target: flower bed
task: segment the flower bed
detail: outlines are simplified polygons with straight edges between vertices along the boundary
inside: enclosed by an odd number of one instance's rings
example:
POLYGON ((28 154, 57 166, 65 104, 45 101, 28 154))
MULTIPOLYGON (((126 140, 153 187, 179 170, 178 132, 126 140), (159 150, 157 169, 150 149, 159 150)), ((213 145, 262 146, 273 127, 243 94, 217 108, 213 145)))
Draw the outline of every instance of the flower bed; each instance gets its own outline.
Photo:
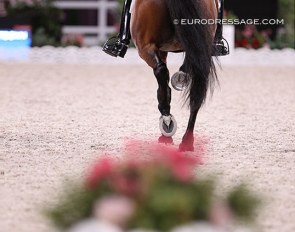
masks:
POLYGON ((153 231, 172 231, 176 232, 187 231, 236 231, 236 226, 243 222, 253 222, 256 208, 259 199, 242 184, 232 189, 223 197, 216 197, 216 183, 214 178, 196 178, 195 173, 196 168, 202 163, 200 158, 204 151, 204 147, 200 147, 197 153, 186 154, 172 148, 161 146, 154 146, 144 150, 129 150, 122 160, 117 160, 111 156, 103 157, 93 164, 83 183, 75 183, 71 186, 67 187, 62 199, 58 204, 47 210, 47 214, 57 227, 64 229, 68 229, 72 232, 93 232, 97 231, 112 232, 121 232, 137 228, 153 231))

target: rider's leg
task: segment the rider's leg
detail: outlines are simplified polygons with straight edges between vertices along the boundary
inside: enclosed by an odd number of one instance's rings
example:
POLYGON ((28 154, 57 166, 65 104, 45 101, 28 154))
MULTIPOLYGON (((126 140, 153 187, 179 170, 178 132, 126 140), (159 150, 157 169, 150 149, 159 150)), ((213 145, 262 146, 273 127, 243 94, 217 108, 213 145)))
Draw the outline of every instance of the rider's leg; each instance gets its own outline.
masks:
POLYGON ((108 40, 105 44, 103 48, 103 52, 104 51, 108 54, 116 57, 119 56, 123 58, 126 54, 131 37, 130 32, 130 21, 131 17, 130 10, 132 0, 125 0, 122 14, 121 19, 120 27, 120 31, 117 37, 118 38, 112 38, 108 40))
MULTIPOLYGON (((218 20, 219 18, 221 22, 223 18, 224 4, 224 0, 218 0, 218 20)), ((222 39, 222 35, 223 29, 222 23, 218 23, 217 26, 215 37, 215 40, 220 40, 222 39)))
POLYGON ((217 22, 217 27, 214 40, 213 49, 213 56, 221 56, 228 55, 229 53, 228 45, 226 40, 223 37, 223 25, 222 25, 224 6, 224 0, 218 0, 218 19, 220 20, 218 24, 217 22), (225 40, 226 44, 224 42, 225 40))

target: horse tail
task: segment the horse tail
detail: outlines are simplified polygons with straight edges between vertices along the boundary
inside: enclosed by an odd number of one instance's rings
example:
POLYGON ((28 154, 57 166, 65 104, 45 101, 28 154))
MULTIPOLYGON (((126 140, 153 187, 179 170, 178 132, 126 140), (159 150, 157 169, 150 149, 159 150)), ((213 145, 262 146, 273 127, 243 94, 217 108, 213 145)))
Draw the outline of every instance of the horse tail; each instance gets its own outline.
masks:
POLYGON ((169 9, 171 19, 174 25, 176 36, 180 42, 185 52, 185 56, 183 64, 180 70, 189 75, 184 75, 186 88, 185 97, 186 95, 186 102, 188 99, 191 110, 198 110, 205 101, 209 87, 213 91, 214 83, 217 78, 215 67, 212 56, 212 45, 214 36, 210 31, 210 27, 207 25, 197 24, 188 25, 189 22, 196 22, 193 20, 202 20, 202 14, 205 10, 202 5, 205 1, 193 0, 167 0, 167 5, 169 9), (187 19, 187 24, 181 23, 181 19, 187 19))

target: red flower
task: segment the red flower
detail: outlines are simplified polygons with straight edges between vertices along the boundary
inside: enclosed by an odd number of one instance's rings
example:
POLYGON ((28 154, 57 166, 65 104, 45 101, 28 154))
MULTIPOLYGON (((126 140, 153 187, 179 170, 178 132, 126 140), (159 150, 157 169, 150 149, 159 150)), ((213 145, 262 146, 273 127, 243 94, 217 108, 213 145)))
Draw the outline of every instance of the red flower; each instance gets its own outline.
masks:
POLYGON ((195 166, 201 163, 200 161, 200 157, 195 154, 189 155, 185 153, 181 152, 177 149, 175 148, 171 148, 160 146, 159 145, 156 149, 158 154, 159 153, 157 157, 154 157, 158 160, 163 164, 168 167, 171 168, 173 174, 178 180, 183 181, 189 181, 193 179, 194 175, 193 171, 195 166))
POLYGON ((246 39, 242 39, 241 42, 241 46, 247 48, 249 44, 248 40, 246 39))
POLYGON ((169 171, 177 180, 186 182, 192 180, 194 176, 194 168, 202 163, 200 157, 203 156, 205 150, 204 145, 207 142, 203 139, 195 138, 195 142, 197 143, 197 151, 189 154, 181 152, 176 148, 161 145, 149 146, 151 145, 146 146, 142 143, 131 141, 126 148, 126 154, 125 159, 120 162, 116 162, 112 159, 107 157, 98 160, 93 166, 90 171, 86 181, 87 186, 91 188, 95 188, 103 181, 107 181, 108 185, 116 191, 130 196, 141 195, 145 190, 146 186, 143 176, 145 171, 149 170, 155 170, 164 168, 169 170, 169 171))
POLYGON ((97 161, 96 162, 91 169, 87 177, 86 182, 87 187, 94 188, 104 179, 110 176, 115 168, 115 162, 111 159, 107 157, 103 157, 105 158, 102 158, 97 161))
POLYGON ((113 187, 119 192, 131 196, 137 195, 137 194, 140 190, 140 181, 141 183, 139 164, 131 161, 129 162, 128 162, 119 170, 118 171, 112 180, 113 187))
POLYGON ((252 42, 252 46, 255 50, 256 49, 260 47, 260 43, 258 39, 256 38, 254 38, 252 42))

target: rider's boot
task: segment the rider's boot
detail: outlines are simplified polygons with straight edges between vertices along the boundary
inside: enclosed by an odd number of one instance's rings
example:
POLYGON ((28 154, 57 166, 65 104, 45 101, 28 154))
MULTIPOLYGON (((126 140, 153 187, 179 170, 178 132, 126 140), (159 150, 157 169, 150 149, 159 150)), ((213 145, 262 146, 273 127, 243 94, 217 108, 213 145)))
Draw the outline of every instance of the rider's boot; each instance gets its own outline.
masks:
POLYGON ((228 43, 223 37, 223 27, 222 23, 223 17, 224 4, 224 0, 218 0, 219 4, 218 11, 218 19, 221 21, 217 23, 217 27, 214 40, 212 56, 224 56, 229 54, 229 47, 228 43))
POLYGON ((108 40, 104 45, 103 47, 103 51, 112 56, 116 57, 118 56, 123 58, 126 54, 131 37, 130 32, 130 17, 131 19, 130 9, 132 0, 125 0, 122 14, 121 18, 120 29, 118 36, 113 37, 108 40))

